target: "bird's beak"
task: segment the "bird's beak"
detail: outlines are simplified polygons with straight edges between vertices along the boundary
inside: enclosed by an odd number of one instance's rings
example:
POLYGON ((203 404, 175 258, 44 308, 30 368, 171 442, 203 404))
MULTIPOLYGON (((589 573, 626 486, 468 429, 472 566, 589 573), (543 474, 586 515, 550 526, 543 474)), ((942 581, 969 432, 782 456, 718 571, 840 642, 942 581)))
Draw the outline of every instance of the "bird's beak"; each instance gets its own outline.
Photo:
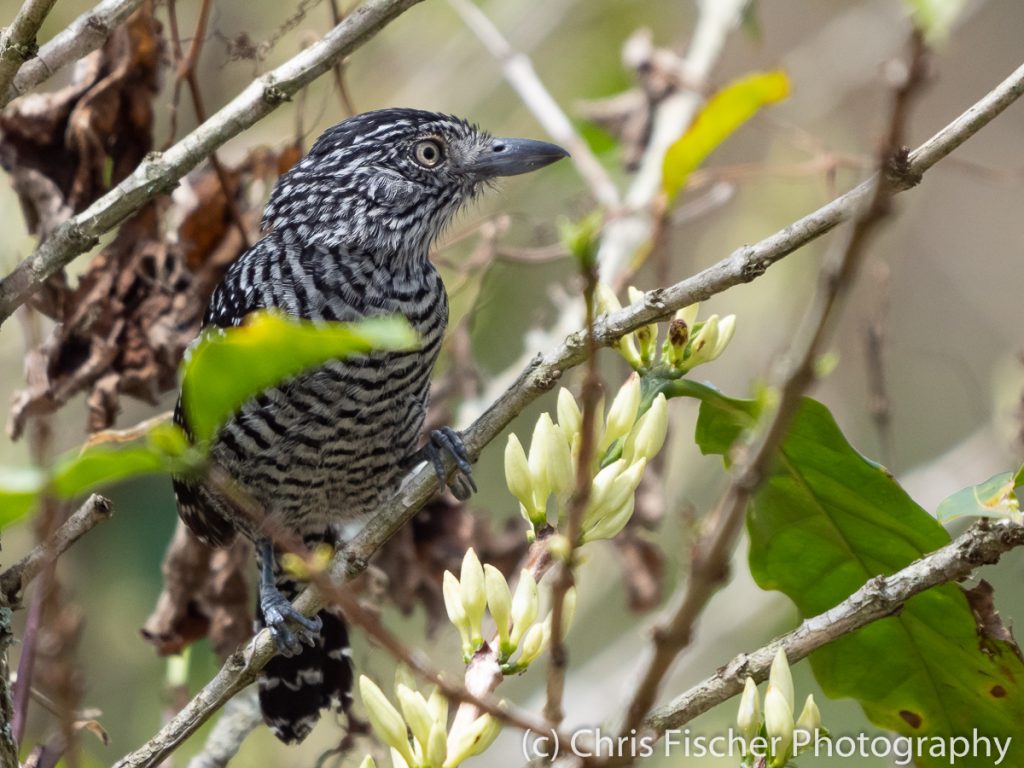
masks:
POLYGON ((485 178, 518 175, 539 169, 565 157, 569 156, 568 152, 555 144, 535 140, 514 138, 496 138, 475 158, 465 165, 464 169, 485 178))

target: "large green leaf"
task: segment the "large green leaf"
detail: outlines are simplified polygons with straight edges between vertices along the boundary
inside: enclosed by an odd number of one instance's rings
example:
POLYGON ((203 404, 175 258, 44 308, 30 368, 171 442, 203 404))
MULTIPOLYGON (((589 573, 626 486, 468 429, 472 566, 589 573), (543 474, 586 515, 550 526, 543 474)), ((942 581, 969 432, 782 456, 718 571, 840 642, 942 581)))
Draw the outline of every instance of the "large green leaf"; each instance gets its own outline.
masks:
MULTIPOLYGON (((787 593, 805 616, 820 614, 840 602, 875 575, 892 573, 950 541, 947 532, 909 497, 884 468, 864 458, 849 445, 825 406, 806 398, 797 412, 772 470, 752 502, 748 517, 751 571, 761 587, 787 593)), ((856 697, 875 724, 907 736, 971 736, 975 727, 982 734, 1004 738, 1019 734, 1024 720, 1024 667, 1015 645, 997 638, 980 636, 968 601, 958 585, 941 585, 911 599, 898 616, 878 621, 815 652, 810 658, 814 672, 829 697, 856 697)), ((716 431, 701 447, 721 454, 729 442, 716 431)), ((1018 739, 1004 764, 1024 765, 1024 742, 1018 739)), ((919 766, 948 766, 948 757, 919 756, 919 766)), ((735 403, 714 418, 723 423, 739 421, 735 403)), ((958 759, 958 766, 992 766, 983 756, 958 759)), ((719 403, 712 398, 702 400, 701 417, 710 420, 707 409, 719 409, 719 403)))
POLYGON ((183 366, 182 393, 189 425, 195 438, 201 442, 209 439, 229 416, 254 395, 302 371, 329 361, 376 350, 396 351, 414 349, 418 342, 416 334, 404 317, 376 317, 353 323, 316 323, 294 319, 278 313, 260 312, 250 316, 245 325, 236 328, 208 330, 190 351, 183 366))

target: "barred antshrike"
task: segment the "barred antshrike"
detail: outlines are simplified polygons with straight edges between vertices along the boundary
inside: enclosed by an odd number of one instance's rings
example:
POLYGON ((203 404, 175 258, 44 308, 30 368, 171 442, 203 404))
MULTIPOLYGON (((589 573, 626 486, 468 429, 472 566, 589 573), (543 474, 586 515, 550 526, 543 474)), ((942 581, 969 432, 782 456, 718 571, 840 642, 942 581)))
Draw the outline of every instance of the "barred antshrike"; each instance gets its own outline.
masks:
MULTIPOLYGON (((326 131, 301 161, 278 180, 263 217, 265 236, 233 263, 213 295, 203 325, 225 327, 240 325, 248 313, 265 308, 312 320, 349 321, 377 314, 403 314, 419 334, 421 346, 413 352, 379 353, 335 361, 291 379, 252 398, 221 428, 212 445, 212 458, 265 509, 272 523, 308 544, 324 541, 337 545, 344 528, 366 520, 396 488, 405 469, 420 458, 432 461, 444 485, 442 450, 452 454, 459 471, 452 487, 466 493, 472 484, 468 459, 458 433, 448 428, 432 432, 424 450, 414 451, 424 419, 430 378, 447 323, 448 305, 443 283, 428 257, 429 247, 459 209, 494 178, 536 170, 567 155, 556 145, 524 139, 495 139, 460 118, 408 109, 388 109, 355 116, 326 131)), ((298 586, 281 573, 268 532, 209 487, 190 477, 177 477, 174 483, 181 518, 200 539, 214 546, 227 545, 239 530, 255 542, 260 563, 259 621, 272 631, 281 654, 265 666, 258 685, 265 722, 286 742, 299 741, 309 733, 324 708, 347 710, 353 676, 345 626, 339 615, 326 610, 310 620, 290 606, 298 586)), ((174 418, 187 429, 180 398, 174 418)))

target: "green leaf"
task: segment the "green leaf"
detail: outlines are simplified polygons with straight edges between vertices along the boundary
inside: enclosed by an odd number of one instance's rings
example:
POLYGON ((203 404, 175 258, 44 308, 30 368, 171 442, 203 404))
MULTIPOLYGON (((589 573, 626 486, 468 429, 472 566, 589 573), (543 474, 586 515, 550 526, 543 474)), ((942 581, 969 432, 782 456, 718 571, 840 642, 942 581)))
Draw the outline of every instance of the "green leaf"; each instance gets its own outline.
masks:
POLYGON ((1015 493, 1016 479, 1012 473, 1006 472, 993 477, 983 483, 958 491, 941 502, 936 511, 936 516, 939 521, 946 522, 962 517, 976 517, 1005 518, 1019 516, 1019 503, 1015 493))
MULTIPOLYGON (((875 575, 892 573, 950 542, 947 532, 909 497, 883 468, 865 459, 848 444, 826 407, 806 398, 795 417, 772 470, 753 500, 747 522, 751 540, 750 563, 753 575, 762 588, 782 591, 794 601, 804 616, 817 615, 842 601, 875 575)), ((1019 734, 1024 717, 1024 665, 1014 644, 997 638, 981 637, 966 597, 959 587, 948 583, 910 599, 898 616, 878 621, 813 653, 811 665, 827 696, 857 698, 873 723, 906 736, 949 736, 971 734, 974 727, 982 734, 1001 738, 1019 734)), ((1013 744, 1007 764, 1024 765, 1024 743, 1013 744)), ((916 760, 919 767, 948 766, 948 759, 923 755, 916 760)), ((957 766, 991 766, 991 759, 967 757, 957 761, 957 766)))
POLYGON ((204 442, 213 436, 224 421, 252 396, 307 369, 356 354, 378 350, 397 351, 414 349, 418 342, 415 332, 403 317, 374 317, 355 323, 318 323, 290 318, 278 313, 260 312, 251 315, 245 325, 235 328, 208 330, 190 351, 183 366, 182 395, 190 428, 198 442, 204 442))
POLYGON ((930 43, 945 41, 948 36, 953 23, 964 6, 964 0, 903 0, 909 9, 915 26, 922 31, 930 43))
POLYGON ((662 189, 671 202, 683 187, 688 177, 707 157, 716 148, 763 107, 784 99, 790 92, 789 79, 782 70, 750 74, 733 81, 710 98, 686 133, 669 147, 663 160, 662 177, 662 189))
POLYGON ((36 468, 15 468, 5 467, 0 472, 0 527, 4 527, 18 521, 32 510, 46 482, 46 473, 36 468))

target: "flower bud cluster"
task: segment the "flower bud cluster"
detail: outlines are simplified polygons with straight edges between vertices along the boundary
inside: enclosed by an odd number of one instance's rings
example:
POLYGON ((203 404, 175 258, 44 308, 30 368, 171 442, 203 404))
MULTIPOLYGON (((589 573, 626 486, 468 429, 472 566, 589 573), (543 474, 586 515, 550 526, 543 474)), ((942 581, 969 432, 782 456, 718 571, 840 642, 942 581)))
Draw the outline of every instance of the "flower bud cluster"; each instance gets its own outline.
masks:
MULTIPOLYGON (((613 346, 636 371, 647 372, 660 368, 663 375, 676 377, 684 375, 697 366, 717 359, 729 344, 735 331, 735 315, 720 317, 716 314, 703 321, 697 321, 699 304, 694 304, 676 312, 668 327, 666 337, 657 356, 659 331, 658 324, 649 324, 621 337, 613 346)), ((597 293, 598 310, 605 313, 621 310, 621 306, 611 287, 600 283, 597 293)), ((629 290, 629 301, 635 304, 643 301, 644 293, 631 286, 629 290)))
MULTIPOLYGON (((467 661, 484 646, 483 622, 488 611, 496 627, 498 661, 504 675, 523 671, 551 642, 551 613, 539 623, 540 603, 538 583, 529 570, 522 570, 513 594, 502 572, 490 565, 482 565, 472 547, 464 557, 459 577, 446 570, 443 579, 443 596, 449 618, 460 634, 464 657, 467 661)), ((575 612, 576 594, 574 587, 566 592, 563 608, 563 622, 567 632, 575 612)))
MULTIPOLYGON (((484 714, 469 722, 453 725, 452 730, 448 730, 448 700, 435 686, 427 698, 417 690, 414 682, 406 670, 400 668, 396 675, 395 697, 400 705, 396 708, 376 684, 365 676, 360 676, 359 683, 360 694, 371 725, 378 738, 390 748, 392 768, 455 768, 467 759, 486 750, 500 732, 500 723, 490 715, 484 714)), ((361 768, 376 768, 376 762, 368 755, 361 764, 361 768)))
MULTIPOLYGON (((810 734, 804 743, 809 743, 827 737, 827 731, 822 727, 821 715, 812 695, 808 695, 799 717, 795 719, 795 695, 791 671, 784 651, 780 648, 774 658, 770 672, 768 685, 764 700, 763 712, 756 684, 751 677, 747 676, 737 715, 738 730, 748 745, 756 738, 763 736, 771 752, 767 764, 768 768, 781 768, 787 764, 791 755, 796 730, 810 734)), ((749 750, 744 762, 745 766, 753 764, 753 750, 749 750)))
MULTIPOLYGON (((611 538, 620 532, 632 515, 636 490, 648 461, 656 455, 664 443, 668 424, 667 402, 664 394, 658 393, 644 409, 640 376, 634 373, 623 384, 605 416, 602 408, 598 409, 594 426, 596 453, 591 469, 592 485, 582 522, 582 542, 611 538)), ((565 518, 569 496, 575 485, 575 474, 582 443, 582 415, 578 404, 570 392, 564 388, 559 391, 557 403, 557 425, 546 412, 537 420, 528 455, 516 435, 510 435, 505 452, 505 472, 509 491, 519 500, 521 513, 531 525, 532 532, 548 523, 548 506, 552 499, 558 521, 565 518)))

